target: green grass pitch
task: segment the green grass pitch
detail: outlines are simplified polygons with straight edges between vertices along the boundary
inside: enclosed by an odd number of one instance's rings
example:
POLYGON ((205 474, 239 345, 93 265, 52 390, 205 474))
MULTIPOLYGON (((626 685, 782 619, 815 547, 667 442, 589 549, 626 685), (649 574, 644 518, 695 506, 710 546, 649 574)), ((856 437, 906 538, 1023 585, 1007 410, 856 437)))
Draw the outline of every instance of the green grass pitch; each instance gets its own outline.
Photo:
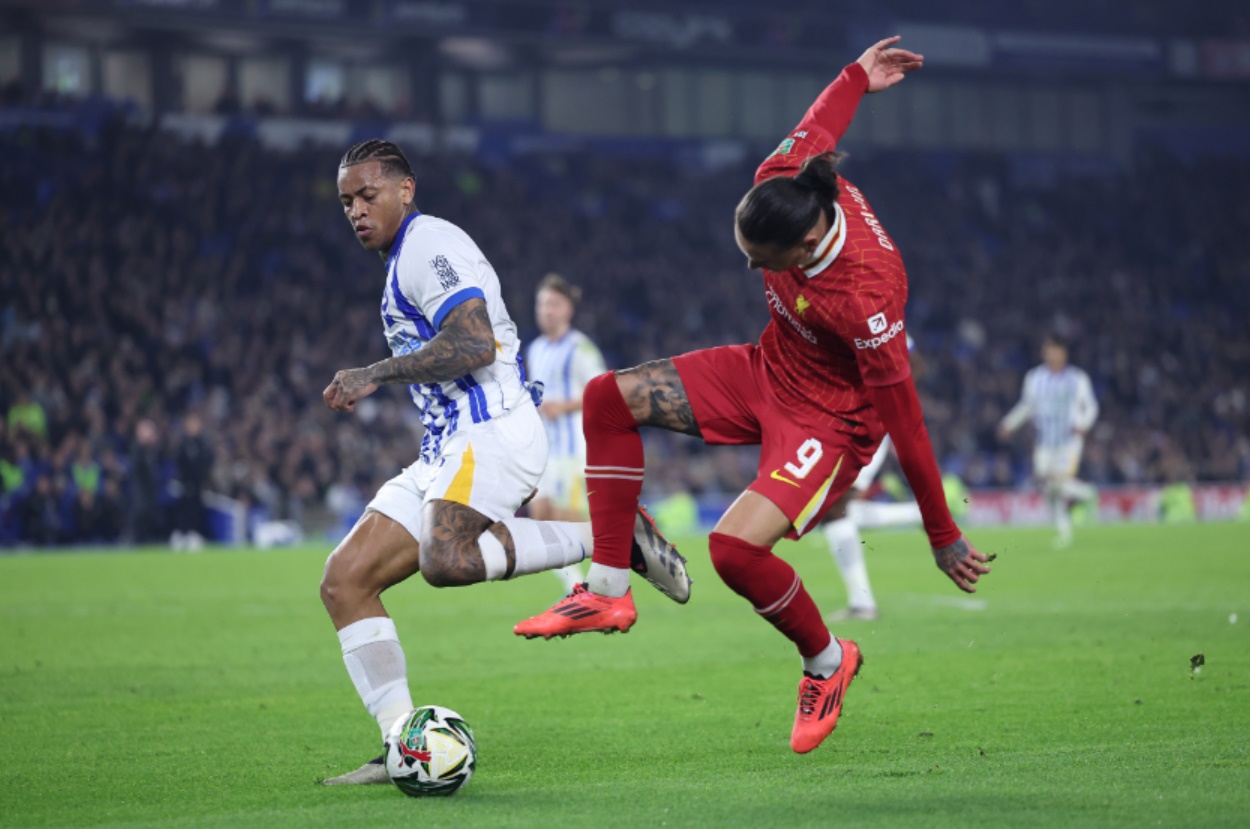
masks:
MULTIPOLYGON (((684 540, 696 583, 691 604, 680 608, 638 582, 639 623, 628 636, 586 636, 551 642, 518 640, 510 626, 557 598, 557 581, 544 574, 508 584, 435 591, 418 579, 386 595, 407 650, 414 701, 452 706, 474 725, 481 745, 478 773, 465 790, 450 800, 411 800, 392 787, 326 789, 317 779, 349 769, 378 752, 377 731, 353 692, 316 591, 325 549, 260 552, 69 554, 0 557, 0 826, 301 827, 578 827, 1245 826, 1250 825, 1250 526, 1090 527, 1070 551, 1052 552, 1045 531, 981 531, 973 539, 998 559, 977 597, 967 600, 935 570, 918 532, 867 535, 869 562, 883 611, 880 622, 845 624, 838 633, 858 640, 867 658, 834 736, 810 756, 794 756, 787 747, 799 670, 793 649, 714 576, 703 539, 684 540), (1207 665, 1193 674, 1189 658, 1202 652, 1207 665)), ((838 607, 843 592, 819 538, 781 547, 826 611, 838 607)))

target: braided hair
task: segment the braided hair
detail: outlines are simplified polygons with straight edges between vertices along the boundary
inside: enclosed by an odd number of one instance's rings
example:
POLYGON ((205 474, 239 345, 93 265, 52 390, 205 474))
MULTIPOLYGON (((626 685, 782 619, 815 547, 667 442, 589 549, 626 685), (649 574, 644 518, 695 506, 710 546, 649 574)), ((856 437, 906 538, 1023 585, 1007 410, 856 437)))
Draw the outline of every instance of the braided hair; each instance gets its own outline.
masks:
POLYGON ((408 160, 400 148, 392 142, 376 139, 369 139, 351 147, 345 154, 340 163, 341 168, 348 167, 367 162, 376 161, 381 163, 383 172, 392 178, 416 178, 408 160))
POLYGON ((742 237, 751 243, 772 245, 780 249, 788 249, 800 243, 822 213, 832 223, 834 204, 839 194, 837 166, 842 156, 833 152, 827 152, 807 159, 795 177, 776 176, 759 183, 749 191, 736 208, 735 219, 742 237))

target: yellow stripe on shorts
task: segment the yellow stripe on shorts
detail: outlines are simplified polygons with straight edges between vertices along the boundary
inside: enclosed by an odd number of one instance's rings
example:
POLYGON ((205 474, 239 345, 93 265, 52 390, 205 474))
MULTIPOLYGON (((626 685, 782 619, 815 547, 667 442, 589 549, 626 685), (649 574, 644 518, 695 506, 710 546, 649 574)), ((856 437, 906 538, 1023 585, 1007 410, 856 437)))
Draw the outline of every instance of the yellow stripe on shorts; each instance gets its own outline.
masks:
POLYGON ((588 514, 588 501, 583 483, 583 479, 581 475, 575 474, 573 478, 567 500, 567 508, 575 512, 584 514, 588 514))
POLYGON ((824 503, 831 487, 838 474, 845 455, 841 455, 831 475, 824 483, 794 521, 794 526, 799 536, 804 533, 808 524, 824 503))
POLYGON ((461 458, 461 464, 443 498, 469 507, 475 468, 475 463, 471 444, 468 444, 461 458))

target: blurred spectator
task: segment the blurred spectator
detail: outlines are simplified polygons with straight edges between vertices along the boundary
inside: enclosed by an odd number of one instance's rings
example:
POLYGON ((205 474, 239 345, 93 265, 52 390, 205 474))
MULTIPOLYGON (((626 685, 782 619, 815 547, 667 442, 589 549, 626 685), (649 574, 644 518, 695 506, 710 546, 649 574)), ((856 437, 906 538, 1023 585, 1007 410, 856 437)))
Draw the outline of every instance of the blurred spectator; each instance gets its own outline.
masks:
POLYGON ((164 523, 160 505, 160 487, 161 483, 159 435, 155 423, 149 419, 142 419, 136 425, 134 442, 130 449, 130 514, 128 530, 128 540, 138 544, 151 543, 161 538, 164 523))
POLYGON ((205 528, 203 495, 213 466, 212 449, 208 440, 202 433, 203 428, 201 418, 193 413, 184 417, 182 437, 177 447, 175 459, 175 478, 171 485, 176 494, 173 532, 170 545, 176 550, 197 550, 203 545, 205 528))
POLYGON ((94 490, 79 488, 74 505, 72 522, 73 530, 68 539, 74 543, 85 544, 98 543, 107 540, 105 526, 109 519, 104 511, 104 507, 97 498, 94 490))
POLYGON ((80 492, 86 491, 93 495, 99 491, 102 474, 101 466, 94 458, 89 444, 83 441, 80 445, 76 458, 71 467, 71 475, 76 490, 80 492))
POLYGON ((15 433, 23 430, 42 441, 46 440, 48 435, 46 412, 39 402, 32 399, 29 393, 23 390, 18 393, 16 401, 10 406, 7 415, 7 422, 10 430, 15 433))
POLYGON ((38 545, 55 545, 63 540, 63 522, 60 508, 51 477, 46 475, 38 478, 35 482, 34 487, 21 504, 21 516, 22 540, 38 545))

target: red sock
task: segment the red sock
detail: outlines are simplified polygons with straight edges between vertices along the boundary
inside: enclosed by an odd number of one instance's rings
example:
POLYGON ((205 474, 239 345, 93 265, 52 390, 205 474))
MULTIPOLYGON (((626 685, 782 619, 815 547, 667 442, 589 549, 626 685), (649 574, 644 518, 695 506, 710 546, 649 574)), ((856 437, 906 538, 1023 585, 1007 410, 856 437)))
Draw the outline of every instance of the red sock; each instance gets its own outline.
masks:
POLYGON ((793 568, 766 547, 753 545, 729 535, 713 532, 709 538, 712 564, 729 587, 752 603, 756 611, 796 644, 802 657, 814 657, 830 645, 832 637, 823 621, 819 611, 793 568))
POLYGON ((644 450, 637 424, 619 389, 614 374, 609 372, 595 377, 586 386, 583 395, 583 429, 587 445, 586 485, 594 538, 593 563, 615 568, 629 568, 635 518, 644 475, 644 450))

